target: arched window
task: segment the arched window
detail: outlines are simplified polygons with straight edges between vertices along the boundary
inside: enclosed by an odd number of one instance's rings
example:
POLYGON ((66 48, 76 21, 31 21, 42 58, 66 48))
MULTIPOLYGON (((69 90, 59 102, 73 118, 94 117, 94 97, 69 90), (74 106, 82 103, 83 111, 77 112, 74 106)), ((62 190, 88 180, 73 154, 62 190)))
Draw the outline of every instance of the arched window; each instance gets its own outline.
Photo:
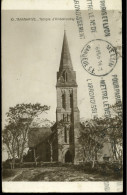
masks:
POLYGON ((71 93, 70 95, 70 108, 74 107, 73 106, 73 97, 71 93))
POLYGON ((62 108, 64 108, 65 110, 66 106, 66 95, 64 94, 62 94, 62 108))
POLYGON ((74 115, 70 114, 70 121, 73 121, 73 116, 74 115))
POLYGON ((64 131, 64 140, 66 144, 67 142, 67 128, 65 126, 64 131))
POLYGON ((66 114, 63 114, 63 121, 67 122, 65 121, 67 121, 67 117, 66 114))
POLYGON ((67 114, 67 119, 68 123, 70 120, 70 116, 71 115, 67 114))
POLYGON ((68 75, 67 77, 67 72, 65 72, 65 80, 67 83, 68 77, 67 79, 68 75))
POLYGON ((69 134, 69 142, 72 143, 72 128, 71 130, 72 127, 70 125, 69 134))
POLYGON ((64 70, 63 75, 64 81, 67 82, 68 76, 67 77, 67 72, 65 71, 64 70))

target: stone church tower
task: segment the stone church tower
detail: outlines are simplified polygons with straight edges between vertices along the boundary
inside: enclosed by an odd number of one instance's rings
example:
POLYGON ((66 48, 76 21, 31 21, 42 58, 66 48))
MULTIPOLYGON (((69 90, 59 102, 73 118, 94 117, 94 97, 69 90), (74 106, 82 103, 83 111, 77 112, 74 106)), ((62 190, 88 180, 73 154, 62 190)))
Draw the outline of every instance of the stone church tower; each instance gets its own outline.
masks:
POLYGON ((57 82, 56 86, 57 94, 57 98, 56 119, 56 123, 61 122, 60 125, 62 122, 62 125, 57 126, 57 133, 58 155, 58 159, 56 159, 60 162, 69 162, 76 163, 78 160, 78 149, 79 145, 78 141, 78 137, 80 125, 79 120, 79 110, 77 106, 77 88, 76 77, 76 73, 73 69, 71 58, 69 50, 68 43, 66 35, 66 32, 64 32, 64 36, 62 49, 61 56, 59 71, 57 73, 57 82))

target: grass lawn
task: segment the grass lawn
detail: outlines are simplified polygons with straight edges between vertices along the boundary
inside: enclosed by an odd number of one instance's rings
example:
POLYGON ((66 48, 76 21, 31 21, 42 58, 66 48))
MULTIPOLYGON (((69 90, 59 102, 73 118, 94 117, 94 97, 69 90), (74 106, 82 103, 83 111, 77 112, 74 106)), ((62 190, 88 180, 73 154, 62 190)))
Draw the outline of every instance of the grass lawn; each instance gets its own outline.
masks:
POLYGON ((62 167, 35 167, 29 168, 17 168, 13 170, 7 169, 3 170, 3 181, 119 181, 123 179, 121 178, 116 178, 112 175, 108 176, 97 173, 86 173, 85 171, 81 170, 77 170, 73 167, 64 167, 60 166, 62 167))

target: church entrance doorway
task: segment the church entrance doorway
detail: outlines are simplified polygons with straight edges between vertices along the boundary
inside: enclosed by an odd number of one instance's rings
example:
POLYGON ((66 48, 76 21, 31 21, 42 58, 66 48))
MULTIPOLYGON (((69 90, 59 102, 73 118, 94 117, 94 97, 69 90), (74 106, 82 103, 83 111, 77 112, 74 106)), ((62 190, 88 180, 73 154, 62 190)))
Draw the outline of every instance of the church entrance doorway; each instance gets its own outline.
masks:
POLYGON ((73 162, 72 161, 72 156, 69 150, 68 150, 65 155, 65 163, 73 162))

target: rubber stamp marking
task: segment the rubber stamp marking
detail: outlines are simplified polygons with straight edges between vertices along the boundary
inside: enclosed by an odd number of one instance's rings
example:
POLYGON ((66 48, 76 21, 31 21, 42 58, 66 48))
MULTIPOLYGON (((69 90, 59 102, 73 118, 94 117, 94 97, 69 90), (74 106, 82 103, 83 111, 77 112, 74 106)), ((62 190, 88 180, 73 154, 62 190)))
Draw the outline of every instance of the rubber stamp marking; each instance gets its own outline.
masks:
POLYGON ((109 182, 104 182, 104 186, 105 192, 110 192, 110 189, 109 182))
POLYGON ((98 71, 102 71, 103 69, 103 67, 101 57, 101 51, 99 46, 98 46, 94 49, 96 50, 96 54, 98 61, 98 71))
POLYGON ((80 5, 78 0, 73 0, 74 2, 75 11, 77 23, 79 31, 79 35, 80 39, 84 39, 85 37, 84 33, 83 22, 81 14, 80 5))
POLYGON ((87 0, 88 13, 90 22, 90 26, 92 34, 94 32, 96 32, 96 24, 95 17, 93 11, 93 7, 92 0, 87 0))
POLYGON ((89 42, 85 45, 81 51, 81 55, 80 56, 81 62, 85 70, 89 73, 95 76, 104 76, 110 73, 114 68, 117 62, 117 54, 115 48, 108 42, 100 39, 96 39, 89 42))
POLYGON ((122 104, 121 99, 119 86, 118 79, 117 75, 112 75, 113 79, 112 77, 112 81, 115 93, 115 97, 117 106, 117 112, 118 116, 122 116, 122 113, 121 102, 122 104))
POLYGON ((108 96, 107 89, 106 85, 105 80, 101 79, 100 82, 100 86, 102 93, 103 106, 104 110, 104 114, 106 118, 110 118, 111 116, 110 110, 110 106, 108 102, 108 96))
POLYGON ((110 36, 111 35, 109 26, 107 13, 105 4, 105 0, 101 0, 100 3, 101 12, 103 25, 104 33, 105 37, 110 36))
POLYGON ((92 80, 91 79, 87 79, 88 84, 88 88, 90 99, 91 108, 94 119, 96 117, 98 117, 97 110, 97 108, 95 99, 94 88, 92 82, 92 80))

